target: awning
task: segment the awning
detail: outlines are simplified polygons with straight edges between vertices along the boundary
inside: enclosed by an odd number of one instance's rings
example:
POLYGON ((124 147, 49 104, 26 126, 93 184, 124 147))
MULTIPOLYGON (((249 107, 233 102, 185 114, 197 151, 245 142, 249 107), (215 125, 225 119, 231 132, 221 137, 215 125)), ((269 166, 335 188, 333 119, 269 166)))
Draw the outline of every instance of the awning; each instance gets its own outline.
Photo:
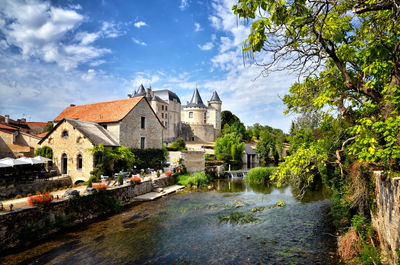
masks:
POLYGON ((0 163, 3 164, 7 165, 8 167, 12 167, 16 165, 25 165, 30 163, 24 161, 20 161, 16 159, 10 158, 2 158, 4 159, 0 159, 0 163))

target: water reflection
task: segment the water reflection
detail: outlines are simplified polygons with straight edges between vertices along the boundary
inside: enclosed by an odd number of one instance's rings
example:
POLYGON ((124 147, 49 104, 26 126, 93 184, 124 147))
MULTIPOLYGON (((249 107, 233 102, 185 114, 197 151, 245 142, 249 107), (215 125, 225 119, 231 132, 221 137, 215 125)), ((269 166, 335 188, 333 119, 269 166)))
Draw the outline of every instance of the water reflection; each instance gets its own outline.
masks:
POLYGON ((234 180, 220 180, 213 183, 217 191, 185 193, 169 196, 156 201, 143 203, 115 216, 88 225, 82 229, 76 229, 64 235, 56 237, 31 249, 1 258, 0 262, 4 264, 124 264, 291 264, 336 264, 336 260, 332 253, 336 250, 336 240, 327 234, 332 232, 327 214, 329 201, 317 196, 309 196, 319 201, 304 203, 297 201, 292 194, 291 187, 280 187, 245 184, 241 179, 234 180), (256 223, 241 225, 219 223, 219 216, 231 213, 238 212, 246 214, 254 214, 260 221, 256 223), (271 206, 282 199, 288 206, 251 213, 251 208, 271 206))

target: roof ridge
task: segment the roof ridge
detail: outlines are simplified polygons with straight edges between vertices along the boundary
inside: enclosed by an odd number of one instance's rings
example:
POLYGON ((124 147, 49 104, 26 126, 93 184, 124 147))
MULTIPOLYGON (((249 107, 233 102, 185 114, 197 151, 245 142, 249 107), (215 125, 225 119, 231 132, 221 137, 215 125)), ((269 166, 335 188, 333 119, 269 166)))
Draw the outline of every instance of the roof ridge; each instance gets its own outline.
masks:
POLYGON ((81 105, 71 106, 66 107, 69 108, 74 108, 83 106, 92 105, 100 104, 105 103, 110 103, 120 101, 127 101, 135 99, 135 100, 139 98, 143 97, 145 96, 137 96, 139 97, 131 98, 127 98, 114 100, 106 101, 91 103, 81 105))

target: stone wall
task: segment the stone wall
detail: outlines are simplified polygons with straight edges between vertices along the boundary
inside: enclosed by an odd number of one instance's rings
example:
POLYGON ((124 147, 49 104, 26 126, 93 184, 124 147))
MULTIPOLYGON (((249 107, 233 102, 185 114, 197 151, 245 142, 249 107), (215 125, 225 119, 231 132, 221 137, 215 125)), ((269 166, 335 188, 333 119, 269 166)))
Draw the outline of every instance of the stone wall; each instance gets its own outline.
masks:
POLYGON ((133 108, 120 123, 120 144, 129 147, 140 148, 141 137, 145 137, 145 148, 151 148, 162 149, 162 141, 163 127, 160 122, 157 118, 153 111, 151 107, 145 99, 143 99, 133 108), (145 128, 141 130, 141 117, 145 117, 145 128))
POLYGON ((0 199, 2 200, 6 199, 13 198, 17 195, 24 197, 29 193, 34 194, 38 191, 42 192, 47 186, 49 191, 52 191, 53 188, 56 188, 73 185, 70 177, 63 177, 58 179, 48 180, 44 180, 36 181, 24 184, 16 184, 5 186, 0 186, 0 199))
POLYGON ((400 250, 400 178, 393 178, 381 176, 380 172, 375 172, 376 182, 376 198, 377 208, 376 213, 372 215, 372 223, 378 233, 382 251, 388 256, 390 264, 396 264, 397 257, 396 250, 400 250))
POLYGON ((181 157, 183 159, 183 163, 189 173, 192 173, 205 170, 205 152, 201 151, 178 151, 174 152, 170 151, 168 157, 168 161, 176 165, 178 161, 181 157))
POLYGON ((79 130, 74 128, 68 121, 64 120, 64 121, 40 146, 48 146, 52 148, 53 152, 53 168, 57 170, 61 175, 62 171, 62 158, 63 154, 67 154, 67 171, 66 175, 70 176, 74 184, 77 180, 86 181, 90 178, 90 173, 93 169, 94 163, 93 155, 87 150, 93 147, 93 145, 79 130), (77 169, 77 159, 79 154, 82 155, 82 169, 77 169), (69 136, 65 137, 62 136, 63 131, 67 131, 69 136))
MULTIPOLYGON (((110 198, 113 198, 121 202, 122 206, 131 204, 136 196, 151 192, 152 188, 152 181, 146 181, 136 185, 125 184, 121 186, 110 188, 103 193, 91 195, 82 196, 71 201, 67 199, 56 200, 51 203, 42 211, 37 207, 30 207, 22 208, 11 211, 6 211, 0 212, 0 242, 1 252, 10 248, 18 246, 27 242, 22 242, 25 236, 29 238, 39 231, 43 237, 56 232, 61 228, 60 220, 68 220, 73 215, 78 217, 73 220, 74 225, 81 223, 87 220, 95 218, 112 210, 99 207, 95 202, 97 196, 102 196, 106 195, 110 198), (44 221, 44 214, 49 216, 49 220, 44 221), (83 209, 77 213, 77 209, 83 209), (32 235, 27 235, 27 233, 32 233, 32 235)), ((159 182, 168 181, 163 178, 160 178, 159 182)))

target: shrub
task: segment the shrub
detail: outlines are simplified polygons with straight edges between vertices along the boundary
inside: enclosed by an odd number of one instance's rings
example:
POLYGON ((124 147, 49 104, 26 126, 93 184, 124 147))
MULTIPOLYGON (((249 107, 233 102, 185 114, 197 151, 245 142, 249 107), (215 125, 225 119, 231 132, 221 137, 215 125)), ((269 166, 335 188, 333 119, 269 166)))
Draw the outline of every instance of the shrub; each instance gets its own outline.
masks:
POLYGON ((91 176, 88 181, 87 183, 87 187, 92 187, 92 183, 93 181, 96 177, 95 176, 91 176))
POLYGON ((156 169, 160 169, 164 166, 166 161, 165 152, 161 149, 138 149, 132 148, 131 151, 134 155, 136 159, 136 165, 138 169, 151 168, 156 169))
POLYGON ((53 199, 53 195, 49 194, 41 194, 41 193, 38 195, 32 196, 28 198, 28 204, 31 206, 35 206, 46 205, 50 203, 53 199))
POLYGON ((188 174, 178 176, 178 184, 183 185, 187 187, 190 187, 195 185, 198 186, 203 186, 207 185, 210 181, 210 178, 204 173, 206 172, 197 172, 192 175, 188 175, 188 174))
POLYGON ((158 171, 157 169, 157 174, 156 172, 157 177, 160 177, 161 174, 159 169, 158 171))
POLYGON ((123 184, 123 177, 120 173, 120 175, 118 175, 118 184, 121 185, 123 184))
POLYGON ((268 182, 270 179, 270 177, 275 170, 277 168, 273 167, 257 167, 250 170, 247 175, 244 179, 246 182, 254 184, 260 184, 268 182))
POLYGON ((167 148, 167 150, 172 151, 181 151, 186 150, 186 146, 185 142, 183 138, 179 137, 178 139, 177 137, 177 140, 171 143, 170 144, 167 148))
POLYGON ((96 191, 105 191, 108 187, 108 185, 101 183, 96 183, 91 186, 96 189, 98 190, 96 191))
POLYGON ((139 183, 141 183, 141 178, 137 176, 133 176, 135 177, 131 177, 130 179, 134 184, 139 183))

